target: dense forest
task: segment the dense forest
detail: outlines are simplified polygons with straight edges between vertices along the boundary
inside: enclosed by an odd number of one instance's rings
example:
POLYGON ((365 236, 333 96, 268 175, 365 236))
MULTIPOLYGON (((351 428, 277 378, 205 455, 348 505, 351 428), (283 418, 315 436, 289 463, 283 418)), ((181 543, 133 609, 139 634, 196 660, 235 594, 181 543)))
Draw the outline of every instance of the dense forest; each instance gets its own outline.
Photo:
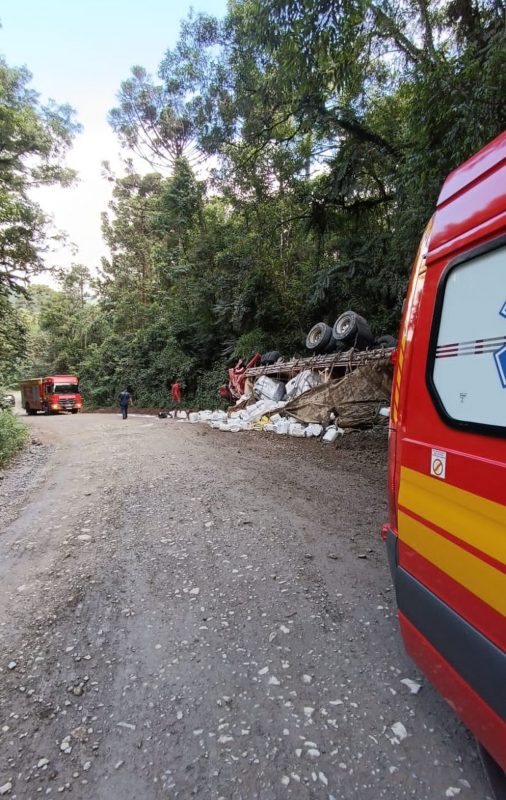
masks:
POLYGON ((506 4, 501 0, 231 0, 224 20, 195 14, 183 22, 176 48, 167 50, 155 77, 136 65, 118 89, 118 102, 108 116, 125 156, 125 173, 117 177, 105 163, 104 174, 113 185, 113 198, 101 220, 109 255, 100 265, 76 263, 69 271, 56 271, 59 289, 30 285, 30 277, 42 269, 47 233, 44 213, 29 196, 32 185, 55 182, 69 184, 74 176, 61 165, 78 127, 70 107, 41 106, 26 71, 0 63, 0 386, 24 374, 68 372, 80 375, 88 404, 103 405, 113 403, 122 384, 129 384, 138 405, 167 405, 167 383, 180 378, 192 403, 214 402, 229 360, 273 348, 287 355, 304 352, 305 333, 315 321, 333 322, 348 307, 367 317, 375 334, 396 333, 411 262, 445 175, 506 127, 506 4))

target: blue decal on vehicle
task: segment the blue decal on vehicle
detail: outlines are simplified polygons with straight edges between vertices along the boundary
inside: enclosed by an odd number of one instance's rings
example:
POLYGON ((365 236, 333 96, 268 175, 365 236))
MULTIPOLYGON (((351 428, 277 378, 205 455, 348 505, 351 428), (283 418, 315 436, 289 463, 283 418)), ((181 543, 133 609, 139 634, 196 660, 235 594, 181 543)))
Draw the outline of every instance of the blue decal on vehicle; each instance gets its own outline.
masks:
MULTIPOLYGON (((499 374, 500 379, 501 381, 502 387, 506 389, 506 344, 494 353, 494 358, 499 374)), ((505 301, 499 312, 500 315, 506 318, 506 301, 505 301)))
POLYGON ((499 350, 494 353, 494 357, 501 381, 502 387, 506 389, 506 345, 499 350))

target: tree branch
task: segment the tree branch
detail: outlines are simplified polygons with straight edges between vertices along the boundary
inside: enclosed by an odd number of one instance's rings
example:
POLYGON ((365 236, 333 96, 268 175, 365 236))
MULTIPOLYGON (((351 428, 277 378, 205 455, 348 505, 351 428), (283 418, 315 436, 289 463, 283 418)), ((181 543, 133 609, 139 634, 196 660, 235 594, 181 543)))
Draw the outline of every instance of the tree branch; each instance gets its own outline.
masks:
POLYGON ((370 8, 374 15, 379 26, 383 26, 385 31, 395 42, 399 48, 409 59, 415 63, 420 62, 423 58, 423 52, 412 43, 400 29, 395 21, 380 8, 375 3, 371 3, 370 8))

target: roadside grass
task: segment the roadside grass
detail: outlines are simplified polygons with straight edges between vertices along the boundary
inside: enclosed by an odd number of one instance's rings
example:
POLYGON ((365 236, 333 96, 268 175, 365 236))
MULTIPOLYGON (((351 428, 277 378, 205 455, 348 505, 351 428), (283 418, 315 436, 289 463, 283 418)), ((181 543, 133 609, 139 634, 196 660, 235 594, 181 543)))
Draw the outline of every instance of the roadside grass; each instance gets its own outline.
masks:
POLYGON ((21 422, 7 409, 0 411, 0 467, 4 466, 15 453, 22 448, 28 438, 29 432, 27 427, 21 422))

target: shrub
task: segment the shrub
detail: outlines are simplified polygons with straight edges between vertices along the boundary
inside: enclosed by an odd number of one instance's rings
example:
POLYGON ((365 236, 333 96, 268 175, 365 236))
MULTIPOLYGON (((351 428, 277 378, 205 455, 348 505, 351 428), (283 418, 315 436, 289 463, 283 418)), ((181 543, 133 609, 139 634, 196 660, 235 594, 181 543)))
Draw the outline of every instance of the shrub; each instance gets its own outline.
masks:
MULTIPOLYGON (((221 398, 218 393, 218 388, 222 385, 228 383, 228 378, 227 369, 225 363, 218 362, 208 371, 198 375, 197 390, 187 398, 186 403, 188 407, 194 407, 200 409, 208 408, 213 410, 219 408, 227 408, 230 402, 221 398)), ((185 401, 182 405, 185 406, 185 401)))
POLYGON ((10 458, 23 446, 28 437, 28 428, 13 415, 10 410, 4 410, 0 412, 0 466, 5 465, 10 458))

